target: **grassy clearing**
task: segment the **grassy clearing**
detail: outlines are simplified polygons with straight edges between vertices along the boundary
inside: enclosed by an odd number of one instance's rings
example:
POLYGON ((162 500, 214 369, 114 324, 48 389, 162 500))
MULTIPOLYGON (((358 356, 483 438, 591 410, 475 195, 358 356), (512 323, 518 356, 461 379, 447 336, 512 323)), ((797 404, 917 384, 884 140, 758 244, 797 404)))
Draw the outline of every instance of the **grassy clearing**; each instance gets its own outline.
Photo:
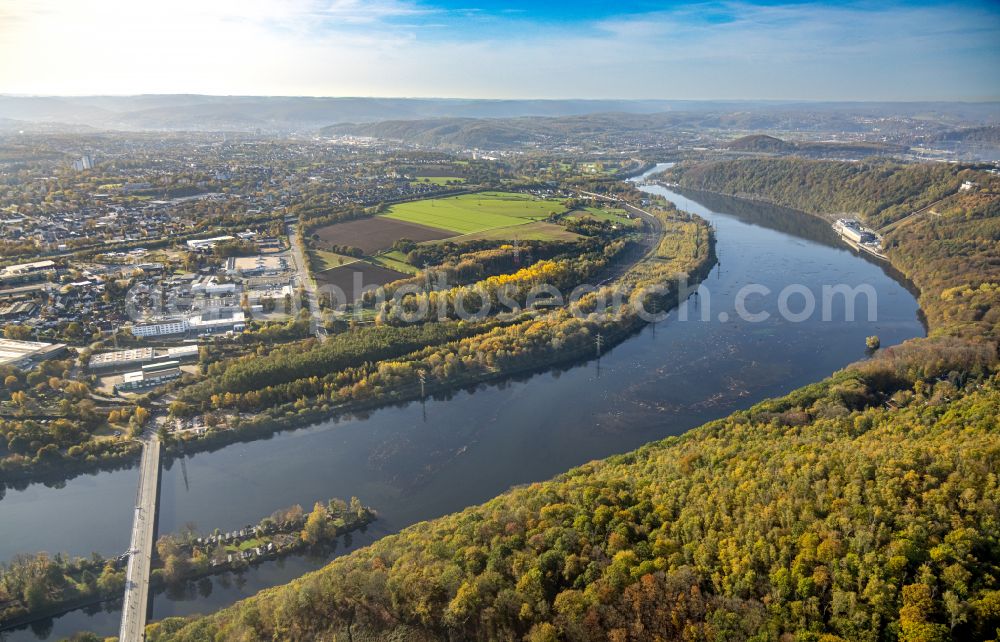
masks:
POLYGON ((616 208, 606 208, 588 207, 584 209, 594 218, 611 222, 626 223, 633 221, 629 217, 624 209, 616 208))
POLYGON ((456 241, 491 240, 498 241, 528 240, 545 241, 575 241, 581 238, 578 234, 570 231, 559 225, 541 221, 491 229, 445 240, 456 241))
POLYGON ((258 547, 266 544, 266 542, 257 538, 254 538, 242 541, 237 544, 230 544, 225 546, 225 550, 230 553, 238 552, 258 547))
POLYGON ((331 269, 352 263, 358 260, 354 257, 346 256, 324 250, 316 249, 310 249, 309 252, 317 268, 317 272, 331 269))
POLYGON ((564 207, 561 202, 539 200, 527 195, 499 192, 485 192, 438 199, 430 199, 394 205, 384 217, 456 232, 460 234, 471 234, 497 228, 502 228, 525 224, 548 217, 550 213, 562 211, 564 207))
POLYGON ((581 220, 585 219, 598 220, 627 225, 636 223, 636 219, 630 219, 624 209, 614 208, 587 207, 574 210, 567 214, 567 218, 575 220, 581 220))
POLYGON ((465 183, 465 179, 461 177, 451 176, 419 176, 412 180, 410 184, 418 184, 422 183, 443 186, 451 184, 460 184, 465 183))
POLYGON ((375 263, 387 268, 410 274, 416 274, 418 270, 414 266, 407 262, 404 254, 398 251, 392 251, 377 256, 373 258, 375 263))

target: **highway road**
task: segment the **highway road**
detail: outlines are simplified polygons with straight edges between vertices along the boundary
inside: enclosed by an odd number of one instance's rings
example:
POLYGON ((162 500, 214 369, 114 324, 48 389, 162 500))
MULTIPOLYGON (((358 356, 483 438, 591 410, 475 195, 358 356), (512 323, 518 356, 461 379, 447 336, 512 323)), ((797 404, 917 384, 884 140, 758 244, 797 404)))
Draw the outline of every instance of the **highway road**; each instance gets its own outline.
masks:
POLYGON ((300 242, 296 228, 296 220, 286 218, 286 232, 291 248, 290 252, 295 268, 297 284, 304 288, 311 318, 310 327, 310 332, 323 342, 328 337, 321 320, 321 315, 316 284, 309 271, 307 261, 303 250, 304 244, 300 242))
POLYGON ((143 451, 131 539, 119 638, 120 642, 138 642, 144 639, 144 629, 148 616, 151 563, 153 553, 157 503, 157 490, 160 471, 160 440, 154 433, 143 437, 143 451))

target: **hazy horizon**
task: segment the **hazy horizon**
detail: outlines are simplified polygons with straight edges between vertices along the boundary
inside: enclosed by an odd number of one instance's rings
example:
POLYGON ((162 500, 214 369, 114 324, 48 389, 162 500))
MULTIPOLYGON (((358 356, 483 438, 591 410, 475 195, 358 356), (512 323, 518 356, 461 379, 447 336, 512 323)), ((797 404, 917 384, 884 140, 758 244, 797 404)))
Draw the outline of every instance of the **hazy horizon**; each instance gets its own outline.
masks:
POLYGON ((890 100, 866 99, 844 100, 836 99, 788 98, 654 98, 647 97, 625 98, 607 98, 580 96, 562 96, 548 97, 530 96, 498 97, 486 96, 482 97, 437 95, 418 96, 414 95, 369 94, 365 95, 333 94, 216 94, 210 93, 176 92, 45 94, 18 93, 0 92, 0 97, 11 98, 129 98, 152 97, 177 97, 186 96, 208 98, 259 98, 370 100, 455 101, 484 102, 609 102, 632 103, 688 103, 701 104, 706 103, 729 104, 787 104, 848 105, 881 104, 968 103, 973 104, 1000 103, 1000 95, 980 98, 948 99, 908 99, 890 100))

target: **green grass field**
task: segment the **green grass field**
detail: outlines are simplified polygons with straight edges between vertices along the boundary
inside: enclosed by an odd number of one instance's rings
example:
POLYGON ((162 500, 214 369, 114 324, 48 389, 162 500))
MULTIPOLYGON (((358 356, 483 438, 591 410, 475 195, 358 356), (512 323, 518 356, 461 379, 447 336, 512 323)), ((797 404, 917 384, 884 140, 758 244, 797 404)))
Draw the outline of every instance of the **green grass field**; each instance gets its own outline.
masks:
POLYGON ((308 251, 313 259, 313 263, 317 269, 316 271, 324 271, 352 263, 358 260, 358 258, 346 256, 323 250, 313 248, 308 251))
POLYGON ((560 212, 565 209, 561 202, 539 200, 527 195, 501 192, 485 192, 438 199, 421 200, 393 205, 385 217, 451 231, 461 234, 470 234, 498 228, 505 228, 529 223, 548 217, 551 212, 560 212))
POLYGON ((465 179, 461 177, 448 176, 418 177, 411 181, 412 184, 426 183, 441 186, 447 185, 453 183, 464 183, 465 179))
POLYGON ((416 274, 418 269, 406 261, 406 256, 401 252, 395 250, 373 257, 373 261, 377 264, 390 269, 409 274, 416 274))
MULTIPOLYGON (((445 240, 458 241, 491 240, 496 241, 532 240, 543 241, 573 241, 581 239, 580 235, 570 231, 559 225, 542 221, 538 221, 519 225, 491 229, 445 240)), ((441 241, 430 241, 426 243, 435 243, 441 241)))
POLYGON ((630 220, 629 219, 624 209, 617 208, 605 208, 589 207, 585 209, 592 214, 596 218, 615 222, 626 221, 630 220))
POLYGON ((628 226, 636 226, 640 224, 637 219, 630 219, 624 209, 616 208, 609 208, 587 207, 581 210, 575 210, 568 215, 568 218, 588 218, 610 222, 628 226))

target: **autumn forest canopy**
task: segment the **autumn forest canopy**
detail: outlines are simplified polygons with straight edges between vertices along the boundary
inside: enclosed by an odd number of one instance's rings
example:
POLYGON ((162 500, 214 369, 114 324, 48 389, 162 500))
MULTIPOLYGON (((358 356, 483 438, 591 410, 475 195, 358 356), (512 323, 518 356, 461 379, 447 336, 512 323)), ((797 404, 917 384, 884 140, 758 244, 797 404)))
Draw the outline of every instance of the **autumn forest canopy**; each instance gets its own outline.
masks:
POLYGON ((997 473, 1000 462, 1000 379, 996 373, 1000 289, 1000 183, 994 175, 954 166, 755 159, 679 165, 668 177, 682 186, 760 198, 828 217, 851 213, 877 228, 902 221, 885 235, 889 259, 917 286, 930 328, 929 336, 883 350, 825 380, 634 452, 581 466, 554 479, 513 490, 485 504, 413 526, 332 562, 324 569, 198 620, 169 619, 148 627, 151 640, 257 639, 318 639, 336 634, 459 640, 898 640, 995 639, 1000 625, 1000 495, 997 473), (928 215, 902 219, 930 205, 928 215), (975 182, 975 190, 958 190, 963 181, 975 182))

